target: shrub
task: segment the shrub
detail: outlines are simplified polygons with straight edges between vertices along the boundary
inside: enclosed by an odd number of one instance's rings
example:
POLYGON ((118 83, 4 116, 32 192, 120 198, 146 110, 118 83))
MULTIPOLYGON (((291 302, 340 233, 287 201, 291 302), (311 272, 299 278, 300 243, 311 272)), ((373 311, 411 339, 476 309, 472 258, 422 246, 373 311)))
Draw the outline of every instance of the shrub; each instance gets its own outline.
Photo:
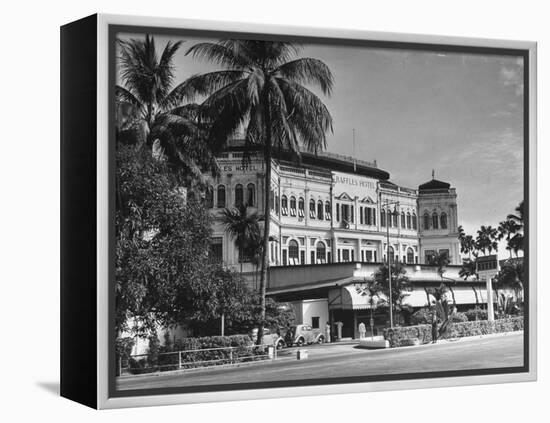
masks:
POLYGON ((116 369, 116 375, 119 376, 120 374, 120 367, 128 367, 128 362, 130 358, 131 352, 134 345, 134 339, 130 337, 125 337, 123 338, 117 338, 115 343, 116 359, 117 364, 116 369))
POLYGON ((488 316, 487 311, 476 307, 476 308, 468 310, 464 313, 469 321, 483 320, 487 320, 488 316))
POLYGON ((182 351, 181 356, 181 360, 182 368, 191 368, 225 364, 236 362, 252 361, 261 358, 256 356, 266 353, 260 348, 251 348, 253 345, 252 339, 246 335, 233 335, 231 336, 218 336, 194 338, 184 338, 177 340, 171 345, 160 347, 160 353, 158 357, 158 369, 162 371, 178 369, 180 364, 179 359, 179 354, 165 354, 169 353, 182 351), (226 347, 234 347, 230 350, 226 347))
POLYGON ((421 308, 413 314, 412 315, 410 321, 412 325, 415 325, 430 324, 431 320, 432 311, 428 308, 421 308))
POLYGON ((449 320, 450 320, 451 323, 456 323, 467 322, 468 320, 468 319, 465 313, 457 312, 451 315, 449 320))

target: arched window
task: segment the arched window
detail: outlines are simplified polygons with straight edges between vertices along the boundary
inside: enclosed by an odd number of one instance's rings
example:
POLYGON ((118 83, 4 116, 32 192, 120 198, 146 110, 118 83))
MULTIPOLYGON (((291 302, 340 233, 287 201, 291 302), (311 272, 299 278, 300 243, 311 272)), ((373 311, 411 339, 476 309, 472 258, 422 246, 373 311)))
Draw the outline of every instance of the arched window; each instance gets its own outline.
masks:
POLYGON ((414 253, 413 249, 409 247, 407 250, 407 263, 412 264, 414 263, 414 253))
POLYGON ((391 211, 389 210, 387 210, 386 213, 387 218, 388 226, 391 227, 393 226, 392 215, 391 211))
POLYGON ((304 218, 305 214, 305 202, 304 198, 300 197, 298 201, 298 215, 300 218, 304 218))
POLYGON ((395 227, 399 226, 398 225, 398 211, 391 213, 393 225, 395 227))
POLYGON ((220 208, 225 208, 226 206, 226 193, 225 186, 223 185, 219 185, 217 189, 217 207, 220 208))
POLYGON ((438 216, 436 212, 435 211, 432 215, 432 223, 433 229, 438 229, 439 227, 439 221, 438 216))
POLYGON ((404 212, 401 212, 401 227, 404 228, 406 227, 406 223, 405 214, 404 212))
POLYGON ((284 194, 281 198, 281 214, 285 216, 289 215, 288 214, 288 200, 286 196, 284 194))
POLYGON ((411 216, 410 212, 407 212, 407 228, 410 229, 411 229, 411 216))
POLYGON ((244 195, 243 191, 243 187, 241 184, 237 184, 235 187, 235 206, 238 207, 239 207, 243 205, 243 195, 244 195))
POLYGON ((413 211, 412 220, 412 227, 415 231, 417 228, 417 217, 415 213, 413 211))
POLYGON ((440 217, 440 223, 441 229, 447 229, 447 217, 446 213, 443 212, 440 217))
POLYGON ((326 201, 325 204, 325 218, 326 220, 330 220, 331 218, 331 206, 329 201, 326 201))
POLYGON ((322 220, 323 220, 323 203, 322 201, 318 201, 317 208, 317 219, 322 220))
POLYGON ((290 261, 290 264, 298 264, 299 256, 299 249, 298 242, 294 240, 290 240, 288 246, 288 253, 290 261))
POLYGON ((315 219, 316 215, 315 204, 315 200, 311 199, 309 204, 309 208, 310 218, 311 218, 315 219))
POLYGON ((423 217, 423 221, 424 229, 427 230, 430 228, 430 218, 428 213, 426 212, 423 217))
POLYGON ((295 217, 297 215, 296 202, 296 198, 293 196, 291 196, 290 199, 290 215, 295 217))
POLYGON ((385 210, 381 210, 381 216, 380 222, 381 226, 385 227, 386 225, 386 212, 385 210))
POLYGON ((325 263, 326 261, 326 247, 324 243, 322 242, 318 242, 317 244, 316 251, 316 255, 317 263, 325 263))
POLYGON ((214 204, 214 198, 213 191, 213 187, 209 185, 206 189, 205 195, 206 207, 210 209, 211 208, 213 208, 214 204))
POLYGON ((251 183, 250 182, 247 186, 247 202, 246 204, 251 207, 254 207, 255 203, 255 185, 251 183))

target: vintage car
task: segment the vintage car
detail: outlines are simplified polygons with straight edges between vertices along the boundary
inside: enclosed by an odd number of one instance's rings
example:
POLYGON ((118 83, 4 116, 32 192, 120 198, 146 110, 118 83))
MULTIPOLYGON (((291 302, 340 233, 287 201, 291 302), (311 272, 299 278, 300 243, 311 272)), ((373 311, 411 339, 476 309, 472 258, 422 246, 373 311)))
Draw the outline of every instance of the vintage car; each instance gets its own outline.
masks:
POLYGON ((324 334, 321 329, 314 329, 309 325, 302 324, 296 325, 290 327, 285 336, 285 342, 287 346, 295 345, 300 346, 308 344, 319 343, 324 343, 326 339, 324 334))
MULTIPOLYGON (((284 338, 280 336, 277 332, 267 328, 264 328, 262 343, 265 345, 274 345, 277 349, 281 349, 285 347, 285 342, 284 338)), ((259 329, 255 328, 250 332, 250 337, 254 343, 256 343, 258 330, 259 329)))

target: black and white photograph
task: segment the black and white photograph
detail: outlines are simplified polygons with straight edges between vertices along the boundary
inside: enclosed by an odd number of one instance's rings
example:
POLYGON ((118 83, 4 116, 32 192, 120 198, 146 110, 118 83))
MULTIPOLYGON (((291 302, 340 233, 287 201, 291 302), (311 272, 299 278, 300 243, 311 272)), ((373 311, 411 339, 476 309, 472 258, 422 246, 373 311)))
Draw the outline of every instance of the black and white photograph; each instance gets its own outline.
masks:
POLYGON ((110 363, 112 396, 220 391, 528 372, 529 238, 528 206, 527 55, 521 50, 329 39, 117 26, 110 29, 110 150, 112 154, 112 245, 110 269, 111 333, 110 363))

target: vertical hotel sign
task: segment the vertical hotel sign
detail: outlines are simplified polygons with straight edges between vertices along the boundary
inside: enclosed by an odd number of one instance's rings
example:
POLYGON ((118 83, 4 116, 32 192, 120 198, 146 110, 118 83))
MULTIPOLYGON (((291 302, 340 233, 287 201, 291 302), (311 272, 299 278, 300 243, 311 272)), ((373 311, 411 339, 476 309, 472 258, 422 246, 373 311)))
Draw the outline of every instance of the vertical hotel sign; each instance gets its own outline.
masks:
POLYGON ((337 197, 344 193, 348 195, 352 198, 357 197, 360 201, 369 197, 373 202, 377 201, 377 179, 362 176, 349 174, 347 173, 333 172, 333 183, 334 181, 333 194, 337 197))

